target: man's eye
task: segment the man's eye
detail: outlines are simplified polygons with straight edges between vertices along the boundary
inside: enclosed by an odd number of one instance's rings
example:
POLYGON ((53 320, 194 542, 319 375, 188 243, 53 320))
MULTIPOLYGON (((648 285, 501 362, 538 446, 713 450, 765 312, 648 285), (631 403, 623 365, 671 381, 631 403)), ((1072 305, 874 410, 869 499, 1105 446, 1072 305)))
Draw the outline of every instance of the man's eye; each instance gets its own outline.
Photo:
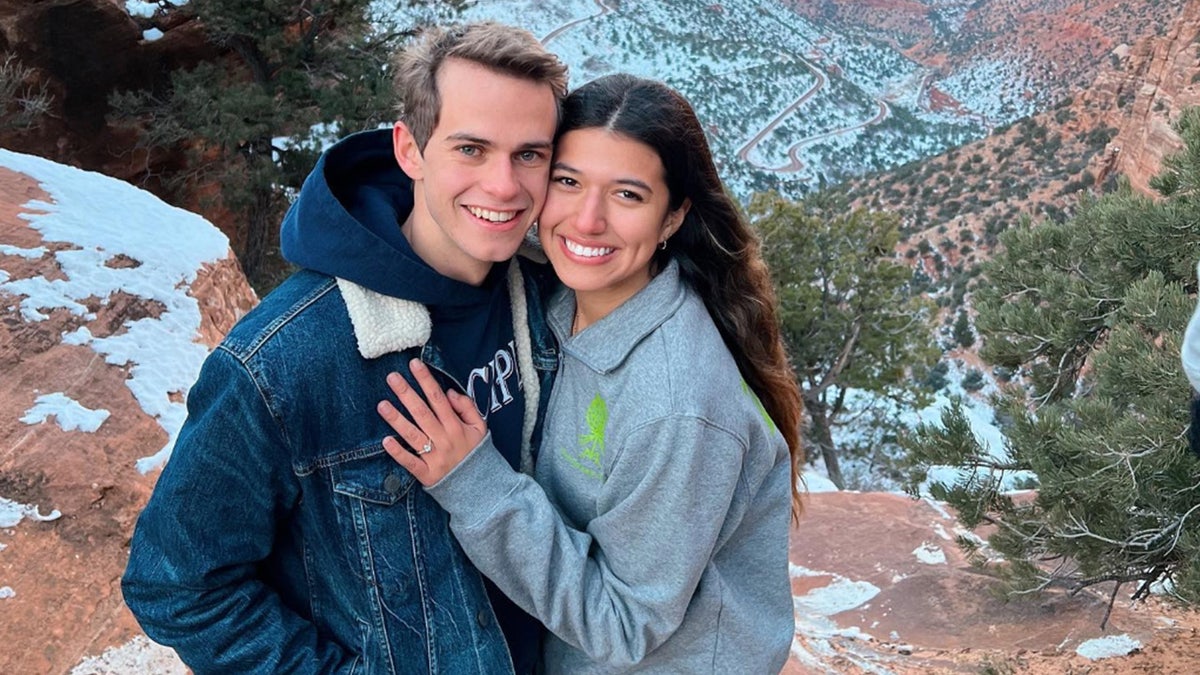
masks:
POLYGON ((530 163, 538 161, 542 156, 539 152, 530 150, 521 152, 518 156, 519 160, 526 163, 530 163))
POLYGON ((460 146, 458 149, 459 152, 465 156, 472 157, 479 155, 480 149, 476 146, 460 146))

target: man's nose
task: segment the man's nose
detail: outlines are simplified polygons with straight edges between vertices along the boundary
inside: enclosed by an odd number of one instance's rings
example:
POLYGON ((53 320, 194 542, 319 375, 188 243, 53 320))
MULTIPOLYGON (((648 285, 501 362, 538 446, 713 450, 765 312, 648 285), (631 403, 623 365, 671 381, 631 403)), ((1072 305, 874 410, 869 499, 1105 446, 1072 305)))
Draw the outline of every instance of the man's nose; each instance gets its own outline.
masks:
POLYGON ((487 174, 482 182, 483 189, 490 195, 501 201, 508 201, 513 199, 520 193, 520 184, 511 161, 506 158, 495 162, 488 168, 487 174))

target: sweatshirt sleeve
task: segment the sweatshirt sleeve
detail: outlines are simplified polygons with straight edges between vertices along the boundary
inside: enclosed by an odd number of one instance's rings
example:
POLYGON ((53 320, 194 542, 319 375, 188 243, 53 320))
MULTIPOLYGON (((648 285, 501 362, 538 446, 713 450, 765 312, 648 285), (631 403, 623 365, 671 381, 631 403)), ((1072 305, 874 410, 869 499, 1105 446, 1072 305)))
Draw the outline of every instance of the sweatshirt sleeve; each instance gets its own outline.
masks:
POLYGON ((540 486, 529 477, 511 470, 487 437, 464 462, 428 492, 451 514, 451 529, 472 561, 508 596, 560 638, 593 658, 615 665, 636 664, 677 631, 717 542, 741 475, 744 447, 731 435, 696 418, 672 416, 643 426, 622 440, 598 498, 597 513, 584 532, 566 525, 540 486))
MULTIPOLYGON (((1182 343, 1181 358, 1183 369, 1193 389, 1200 392, 1200 304, 1198 304, 1193 313, 1186 328, 1182 343)), ((1200 264, 1197 264, 1197 274, 1200 275, 1200 264)))

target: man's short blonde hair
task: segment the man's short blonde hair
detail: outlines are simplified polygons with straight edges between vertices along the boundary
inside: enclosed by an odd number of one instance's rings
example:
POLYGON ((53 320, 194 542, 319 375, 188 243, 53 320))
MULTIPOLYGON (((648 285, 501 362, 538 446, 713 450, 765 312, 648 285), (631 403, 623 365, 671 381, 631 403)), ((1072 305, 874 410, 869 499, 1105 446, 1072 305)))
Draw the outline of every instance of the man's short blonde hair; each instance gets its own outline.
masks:
POLYGON ((504 75, 549 85, 554 93, 559 116, 567 88, 567 67, 528 31, 496 22, 488 21, 445 27, 431 26, 420 31, 411 45, 397 54, 393 61, 395 90, 398 96, 398 118, 407 125, 422 152, 439 120, 441 100, 437 85, 437 74, 446 58, 456 58, 478 64, 504 75))

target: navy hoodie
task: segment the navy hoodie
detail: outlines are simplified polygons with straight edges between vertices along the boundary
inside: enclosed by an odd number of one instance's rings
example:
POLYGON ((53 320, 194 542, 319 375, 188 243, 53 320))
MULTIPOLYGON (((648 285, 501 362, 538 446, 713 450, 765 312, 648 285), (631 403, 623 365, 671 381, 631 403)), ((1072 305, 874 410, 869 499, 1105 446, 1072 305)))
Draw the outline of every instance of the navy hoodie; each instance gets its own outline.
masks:
MULTIPOLYGON (((342 140, 322 155, 283 221, 280 247, 285 258, 298 266, 350 281, 382 294, 418 302, 429 310, 432 322, 431 342, 438 346, 450 376, 472 394, 491 431, 495 443, 512 467, 519 468, 524 396, 519 380, 505 263, 496 265, 478 288, 441 275, 417 256, 399 228, 413 208, 413 184, 395 161, 390 129, 357 133, 342 140)), ((517 674, 531 672, 538 657, 538 625, 486 580, 487 590, 513 656, 517 674)))

